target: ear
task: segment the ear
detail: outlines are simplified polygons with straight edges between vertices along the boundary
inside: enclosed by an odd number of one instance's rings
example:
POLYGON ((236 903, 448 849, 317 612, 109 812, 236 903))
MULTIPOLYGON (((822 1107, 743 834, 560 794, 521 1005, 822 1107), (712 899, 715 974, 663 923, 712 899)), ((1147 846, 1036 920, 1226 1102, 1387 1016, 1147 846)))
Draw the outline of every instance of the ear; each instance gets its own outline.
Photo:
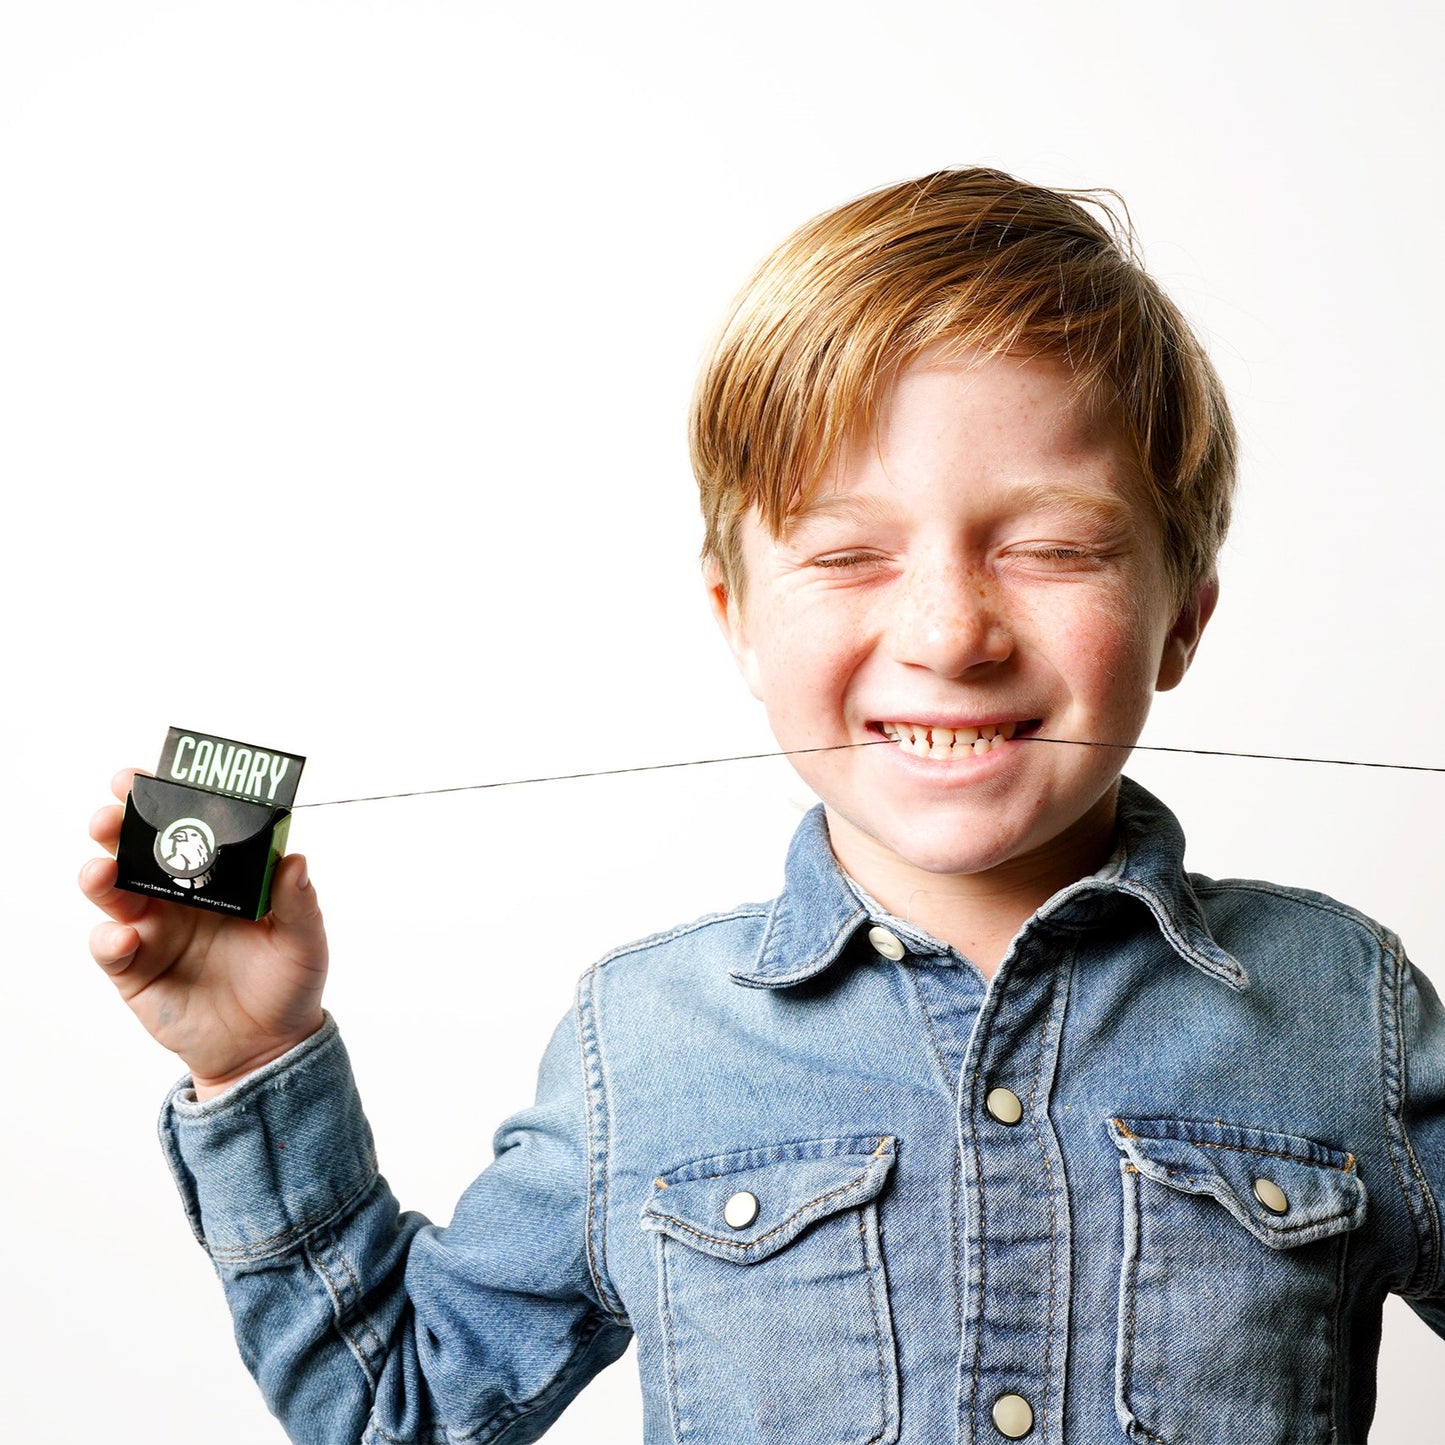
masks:
POLYGON ((762 698, 755 651, 750 643, 740 598, 726 579, 719 563, 710 557, 704 564, 704 579, 711 611, 750 690, 755 697, 762 698))
POLYGON ((1183 679, 1193 658, 1203 632, 1217 604, 1219 587, 1217 577, 1212 575, 1190 592, 1165 641, 1156 682, 1156 690, 1165 691, 1176 687, 1183 679))

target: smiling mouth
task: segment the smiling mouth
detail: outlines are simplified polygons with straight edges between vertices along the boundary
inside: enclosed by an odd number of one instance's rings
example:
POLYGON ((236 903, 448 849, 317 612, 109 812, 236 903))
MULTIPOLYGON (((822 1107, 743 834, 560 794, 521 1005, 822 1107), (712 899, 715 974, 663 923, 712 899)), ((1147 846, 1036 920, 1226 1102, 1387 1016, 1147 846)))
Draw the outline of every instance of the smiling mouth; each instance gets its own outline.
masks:
POLYGON ((882 722, 872 725, 882 736, 899 744, 901 751, 916 757, 945 760, 962 758, 967 755, 982 755, 1000 748, 1008 741, 1029 734, 1041 726, 1040 718, 971 727, 954 728, 897 721, 882 722))

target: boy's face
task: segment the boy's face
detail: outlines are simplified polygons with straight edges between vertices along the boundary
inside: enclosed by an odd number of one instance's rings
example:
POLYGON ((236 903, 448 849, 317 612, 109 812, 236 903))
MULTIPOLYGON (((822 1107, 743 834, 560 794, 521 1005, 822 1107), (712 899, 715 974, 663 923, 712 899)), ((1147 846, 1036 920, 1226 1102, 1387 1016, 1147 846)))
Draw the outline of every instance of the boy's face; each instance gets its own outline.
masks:
POLYGON ((787 750, 902 739, 889 745, 801 756, 791 761, 826 806, 833 847, 845 869, 897 912, 899 896, 944 874, 998 875, 1058 885, 1098 866, 1106 854, 1123 751, 1022 741, 1027 735, 1133 744, 1145 723, 1153 692, 1179 683, 1213 604, 1213 584, 1204 585, 1179 608, 1170 594, 1157 520, 1114 424, 1090 419, 1061 363, 1012 357, 948 361, 926 354, 900 374, 873 436, 857 439, 825 477, 815 497, 775 540, 753 516, 744 521, 745 584, 741 601, 714 577, 713 604, 751 689, 764 702, 778 743, 787 750))

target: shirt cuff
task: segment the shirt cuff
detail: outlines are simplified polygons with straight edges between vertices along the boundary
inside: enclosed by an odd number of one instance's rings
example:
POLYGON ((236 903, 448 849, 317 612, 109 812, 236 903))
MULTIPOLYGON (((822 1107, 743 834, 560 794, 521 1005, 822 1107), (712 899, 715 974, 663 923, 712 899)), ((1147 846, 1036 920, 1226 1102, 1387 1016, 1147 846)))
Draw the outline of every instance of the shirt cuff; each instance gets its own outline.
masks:
POLYGON ((209 1101, 197 1101, 188 1075, 166 1099, 159 1120, 160 1139, 195 1235, 219 1264, 278 1257, 296 1247, 311 1231, 329 1226, 353 1207, 378 1178, 372 1133, 364 1115, 346 1051, 329 1013, 321 1031, 209 1101))

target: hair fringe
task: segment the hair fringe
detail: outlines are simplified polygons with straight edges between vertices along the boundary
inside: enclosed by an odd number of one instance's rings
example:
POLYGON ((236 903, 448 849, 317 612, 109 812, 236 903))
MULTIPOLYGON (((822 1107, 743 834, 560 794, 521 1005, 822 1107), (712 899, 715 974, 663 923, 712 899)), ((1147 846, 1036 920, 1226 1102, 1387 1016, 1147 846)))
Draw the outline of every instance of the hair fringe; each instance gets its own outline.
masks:
POLYGON ((939 171, 868 193, 806 222, 765 258, 733 303, 697 381, 690 414, 691 453, 707 529, 703 550, 736 589, 742 586, 739 521, 752 510, 776 536, 850 438, 875 426, 879 406, 900 370, 930 346, 990 356, 1012 353, 1061 359, 1087 403, 1117 415, 1159 512, 1171 575, 1180 596, 1210 574, 1227 529, 1238 448, 1219 378, 1183 316, 1143 268, 1142 251, 1127 205, 1114 189, 1049 190, 982 167, 939 171))

